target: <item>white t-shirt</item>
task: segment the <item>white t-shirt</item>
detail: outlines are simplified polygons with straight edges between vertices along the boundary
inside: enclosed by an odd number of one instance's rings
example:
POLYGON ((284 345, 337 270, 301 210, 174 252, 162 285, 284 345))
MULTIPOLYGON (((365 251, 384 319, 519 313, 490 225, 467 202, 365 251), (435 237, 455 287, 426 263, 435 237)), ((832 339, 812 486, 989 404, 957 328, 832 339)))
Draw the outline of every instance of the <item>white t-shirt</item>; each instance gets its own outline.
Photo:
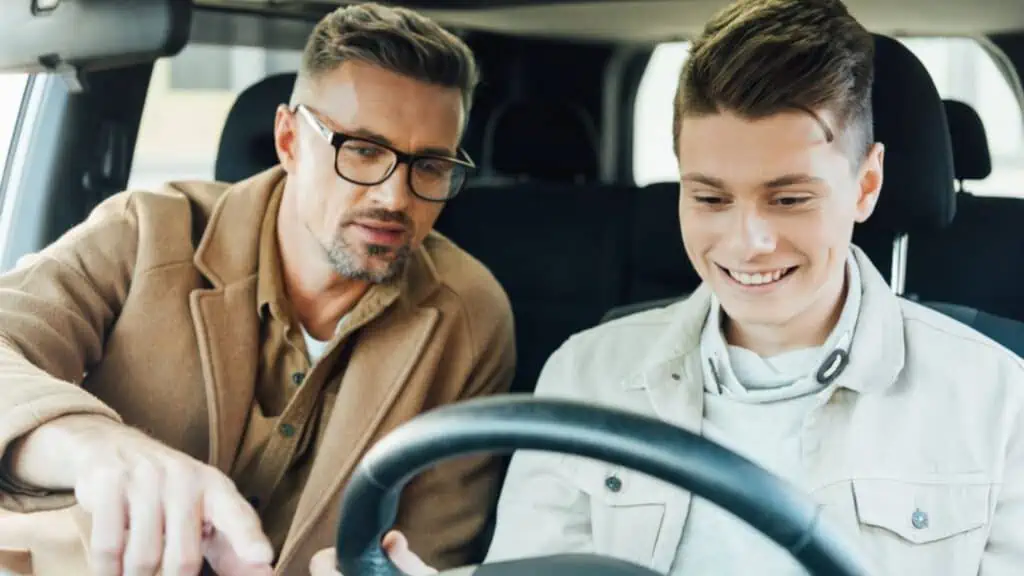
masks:
MULTIPOLYGON (((315 365, 323 355, 330 344, 330 340, 319 340, 313 337, 300 322, 300 325, 305 342, 308 359, 311 365, 315 365)), ((335 334, 339 333, 348 317, 348 313, 339 320, 335 330, 335 334)))
MULTIPOLYGON (((828 376, 835 376, 842 367, 837 350, 848 352, 860 307, 861 289, 860 273, 852 254, 847 267, 849 289, 838 323, 823 346, 791 351, 764 359, 749 350, 727 344, 721 332, 721 308, 714 297, 701 340, 705 387, 704 436, 754 461, 770 471, 802 486, 803 466, 801 459, 800 433, 807 415, 826 400, 830 393, 828 376)), ((775 576, 806 575, 806 571, 789 553, 745 523, 708 501, 696 497, 691 500, 689 514, 677 555, 670 574, 674 576, 704 576, 748 573, 751 566, 757 566, 757 573, 775 576)))

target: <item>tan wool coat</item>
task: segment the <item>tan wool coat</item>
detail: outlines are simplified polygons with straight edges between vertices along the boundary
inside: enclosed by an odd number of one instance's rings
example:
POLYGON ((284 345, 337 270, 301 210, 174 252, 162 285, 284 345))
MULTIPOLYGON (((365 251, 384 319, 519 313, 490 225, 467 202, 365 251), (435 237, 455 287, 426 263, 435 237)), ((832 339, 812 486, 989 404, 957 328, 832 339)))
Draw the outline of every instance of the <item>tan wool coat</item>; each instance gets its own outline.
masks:
MULTIPOLYGON (((117 419, 228 474, 240 445, 253 401, 260 344, 256 301, 259 228, 272 192, 286 174, 276 167, 235 185, 195 182, 169 184, 157 192, 123 192, 103 202, 86 221, 0 278, 0 449, 39 426, 63 415, 90 413, 117 419)), ((511 307, 503 290, 485 267, 439 234, 431 233, 414 255, 398 289, 380 304, 384 309, 352 336, 351 350, 332 406, 325 406, 326 428, 276 567, 277 575, 308 574, 308 563, 314 552, 333 545, 340 498, 349 476, 365 451, 387 432, 425 410, 465 399, 507 391, 513 375, 515 359, 511 307)), ((403 494, 398 524, 425 560, 440 567, 465 564, 497 496, 499 470, 495 458, 454 459, 418 476, 403 494)), ((20 486, 10 478, 0 488, 0 566, 32 574, 85 574, 89 521, 70 493, 49 493, 20 486)))

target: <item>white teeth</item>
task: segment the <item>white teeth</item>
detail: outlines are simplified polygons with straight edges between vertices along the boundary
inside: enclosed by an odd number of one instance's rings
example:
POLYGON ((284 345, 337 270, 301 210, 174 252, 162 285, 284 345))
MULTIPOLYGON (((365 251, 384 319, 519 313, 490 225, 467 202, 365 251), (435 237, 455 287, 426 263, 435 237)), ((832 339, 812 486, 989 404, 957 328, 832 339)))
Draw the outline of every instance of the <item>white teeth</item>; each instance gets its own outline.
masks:
POLYGON ((752 274, 729 271, 729 275, 743 285, 761 285, 771 283, 779 280, 785 273, 787 269, 779 269, 774 271, 761 273, 754 273, 752 274))

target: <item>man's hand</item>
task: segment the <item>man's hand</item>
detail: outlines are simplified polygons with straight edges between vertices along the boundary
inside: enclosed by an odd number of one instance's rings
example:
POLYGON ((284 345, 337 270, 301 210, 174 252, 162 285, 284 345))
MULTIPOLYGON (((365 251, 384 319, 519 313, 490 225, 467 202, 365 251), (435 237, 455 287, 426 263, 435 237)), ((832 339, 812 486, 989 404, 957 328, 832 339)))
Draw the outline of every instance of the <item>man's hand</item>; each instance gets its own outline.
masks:
MULTIPOLYGON (((392 531, 386 534, 382 542, 383 548, 393 563, 404 573, 410 576, 428 576, 439 572, 425 563, 418 556, 409 549, 408 542, 400 532, 392 531)), ((312 559, 310 565, 310 576, 342 576, 335 568, 336 553, 334 547, 319 551, 312 559)))
MULTIPOLYGON (((55 448, 66 457, 62 474, 49 473, 57 484, 71 483, 79 504, 92 518, 90 553, 91 573, 97 576, 148 575, 152 574, 195 576, 202 568, 204 556, 220 576, 255 576, 272 574, 273 551, 261 528, 258 516, 227 477, 218 470, 170 448, 138 431, 109 420, 78 420, 55 421, 39 429, 28 438, 15 457, 31 460, 47 448, 55 448)), ((24 462, 24 470, 42 470, 42 462, 24 462)))

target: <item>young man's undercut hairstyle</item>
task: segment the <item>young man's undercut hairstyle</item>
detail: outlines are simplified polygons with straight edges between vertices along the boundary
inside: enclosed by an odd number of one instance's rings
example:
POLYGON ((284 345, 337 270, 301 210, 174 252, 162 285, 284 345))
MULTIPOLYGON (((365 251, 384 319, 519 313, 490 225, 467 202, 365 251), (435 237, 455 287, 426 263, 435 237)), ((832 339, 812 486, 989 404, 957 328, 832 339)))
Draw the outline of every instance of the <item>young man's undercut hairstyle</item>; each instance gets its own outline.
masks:
POLYGON ((399 7, 388 7, 369 2, 339 8, 328 15, 317 24, 305 47, 297 83, 297 94, 306 85, 335 70, 348 61, 357 61, 373 65, 423 82, 460 90, 467 119, 475 89, 479 81, 479 74, 473 53, 461 39, 431 19, 414 11, 399 7))
POLYGON ((738 0, 714 16, 691 46, 691 51, 680 77, 674 108, 674 146, 677 150, 681 124, 686 118, 728 112, 753 120, 764 118, 784 111, 801 110, 816 116, 829 139, 840 138, 854 165, 858 166, 873 143, 871 88, 873 80, 874 41, 870 33, 852 17, 840 0, 738 0), (826 108, 834 114, 838 125, 829 127, 815 111, 826 108))

